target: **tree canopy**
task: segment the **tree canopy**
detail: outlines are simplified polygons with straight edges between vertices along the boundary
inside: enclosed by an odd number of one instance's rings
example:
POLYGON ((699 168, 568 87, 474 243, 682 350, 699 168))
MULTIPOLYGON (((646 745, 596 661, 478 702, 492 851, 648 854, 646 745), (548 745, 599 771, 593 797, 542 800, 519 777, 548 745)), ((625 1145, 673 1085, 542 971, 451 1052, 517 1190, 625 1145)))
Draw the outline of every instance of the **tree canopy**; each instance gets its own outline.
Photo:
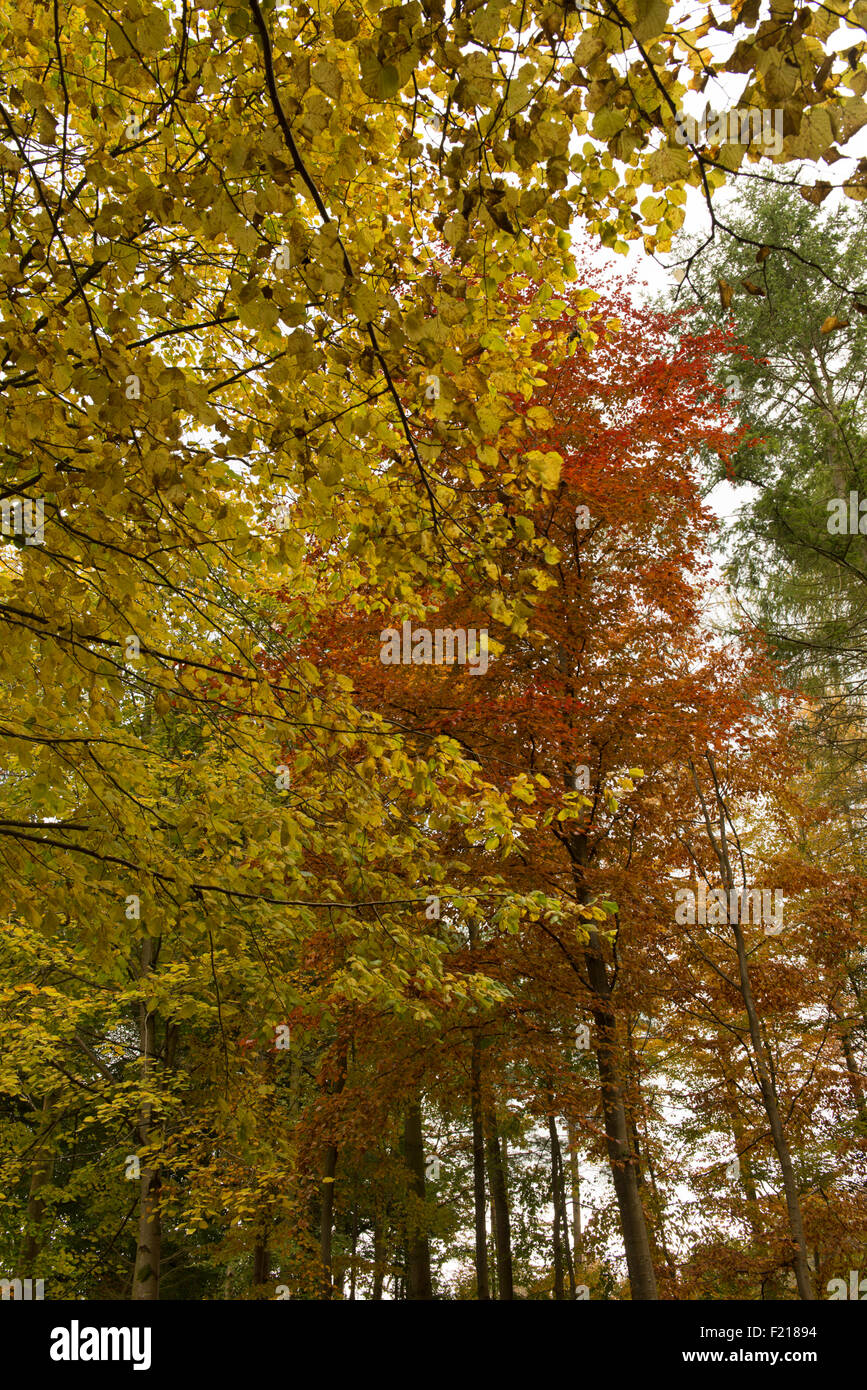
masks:
MULTIPOLYGON (((5 8, 0 103, 0 505, 0 962, 0 1277, 43 1278, 57 1298, 605 1298, 814 1297, 864 1250, 863 859, 840 841, 857 798, 836 802, 804 777, 792 741, 820 723, 834 694, 825 664, 818 687, 787 666, 778 610, 815 615, 812 585, 845 574, 847 615, 860 633, 853 553, 841 540, 819 561, 800 546, 785 592, 774 582, 737 633, 714 630, 713 517, 702 501, 701 460, 729 476, 772 481, 748 535, 791 558, 789 496, 817 439, 840 486, 858 481, 865 288, 859 243, 867 164, 845 148, 867 121, 866 6, 739 3, 682 10, 659 0, 378 4, 28 0, 5 8), (688 248, 686 284, 731 310, 736 277, 764 276, 740 322, 641 306, 635 288, 593 262, 597 249, 678 255, 690 189, 704 199, 713 245, 688 248), (674 892, 737 885, 786 891, 786 948, 755 919, 729 933, 674 918, 674 892), (778 379, 777 450, 757 429, 751 389, 778 345, 811 345, 778 379), (771 113, 740 141, 683 120, 721 89, 745 112, 771 113), (661 1094, 671 1083, 685 1103, 676 1162, 661 1094), (729 371, 751 386, 736 410, 718 382, 729 371), (833 191, 850 213, 826 227, 822 205, 833 191), (687 1181, 703 1206, 686 1216, 677 1196, 687 1181), (736 1160, 743 1199, 716 1177, 736 1160), (801 332, 806 290, 823 321, 801 332), (717 195, 748 185, 739 213, 717 195), (848 332, 845 365, 823 350, 848 332)), ((861 680, 840 641, 839 681, 861 680)))

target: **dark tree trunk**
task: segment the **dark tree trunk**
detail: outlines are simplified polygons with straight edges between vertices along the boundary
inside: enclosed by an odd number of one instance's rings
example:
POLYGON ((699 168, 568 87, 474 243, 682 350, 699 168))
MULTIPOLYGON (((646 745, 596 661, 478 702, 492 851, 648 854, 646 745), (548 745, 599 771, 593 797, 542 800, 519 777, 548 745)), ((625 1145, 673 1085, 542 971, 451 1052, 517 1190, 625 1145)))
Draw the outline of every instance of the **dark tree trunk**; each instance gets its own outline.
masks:
POLYGON ((558 1301, 565 1300, 563 1246, 561 1235, 561 1223, 563 1212, 563 1199, 559 1157, 559 1143, 556 1126, 556 1121, 554 1115, 549 1115, 548 1121, 551 1161, 551 1181, 554 1216, 552 1233, 553 1241, 554 1280, 553 1290, 554 1299, 558 1301))
POLYGON ((658 1294, 646 1221, 639 1190, 638 1159, 631 1145, 619 1065, 616 1017, 609 1003, 610 991, 607 969, 596 934, 592 931, 585 957, 590 984, 595 996, 593 1010, 596 1038, 596 1055, 600 1078, 608 1157, 617 1200, 633 1301, 658 1299, 658 1294))
POLYGON ((505 1171, 494 1110, 492 1106, 485 1114, 487 1156, 495 1234, 498 1299, 503 1300, 514 1300, 513 1285, 510 1219, 505 1171))
MULTIPOLYGON (((638 1157, 631 1143, 626 1110, 616 1015, 611 999, 612 988, 602 947, 597 932, 591 929, 583 958, 591 994, 591 1006, 595 1031, 595 1053, 599 1074, 608 1159, 617 1202, 633 1301, 658 1300, 658 1293, 646 1218, 640 1197, 638 1157)), ((580 833, 567 836, 565 841, 572 863, 573 879, 579 901, 586 904, 591 896, 584 879, 588 853, 586 834, 580 833)), ((581 979, 580 969, 572 965, 581 979)))
POLYGON ((490 1300, 488 1268, 486 1218, 486 1189, 484 1127, 481 1080, 481 1041, 478 1033, 474 1030, 472 1040, 471 1067, 471 1102, 474 1199, 475 1257, 477 1288, 477 1299, 490 1300))
POLYGON ((425 1168, 421 1107, 417 1102, 410 1105, 405 1113, 404 1136, 404 1158, 411 1175, 411 1194, 415 1200, 411 1202, 407 1220, 407 1298, 411 1300, 431 1300, 432 1294, 429 1242, 424 1228, 425 1168))
POLYGON ((356 1268, 357 1257, 359 1225, 358 1220, 358 1206, 354 1204, 352 1214, 351 1245, 350 1280, 349 1301, 356 1301, 357 1266, 356 1268))
POLYGON ((268 1248, 268 1238, 266 1233, 260 1233, 256 1240, 253 1252, 253 1285, 259 1289, 269 1281, 270 1273, 270 1252, 268 1248))
MULTIPOLYGON (((323 1289, 322 1296, 326 1301, 334 1297, 333 1255, 334 1198, 335 1176, 338 1160, 338 1147, 332 1142, 325 1146, 321 1184, 320 1219, 320 1256, 322 1267, 323 1289)), ((349 1049, 347 1038, 341 1036, 338 1041, 336 1065, 336 1079, 325 1084, 326 1094, 334 1096, 341 1094, 346 1081, 349 1049)))
POLYGON ((376 1301, 382 1301, 383 1285, 386 1263, 385 1216, 381 1206, 377 1204, 374 1220, 373 1241, 374 1266, 373 1275, 372 1299, 376 1301))
POLYGON ((843 1024, 842 1039, 842 1046, 846 1063, 848 1076, 855 1106, 861 1124, 867 1126, 867 1108, 861 1076, 857 1066, 852 1046, 849 1028, 843 1024))
POLYGON ((338 1152, 336 1145, 330 1144, 326 1146, 321 1187, 320 1224, 320 1255, 323 1271, 323 1298, 327 1300, 333 1297, 332 1247, 333 1235, 334 1191, 338 1152))
POLYGON ((573 1250, 574 1278, 577 1285, 583 1263, 583 1245, 580 1200, 580 1178, 577 1147, 577 1133, 571 1119, 567 1121, 568 1130, 570 1178, 573 1236, 573 1250))
POLYGON ((45 1237, 42 1227, 46 1204, 40 1194, 43 1188, 51 1182, 54 1169, 54 1158, 47 1141, 52 1125, 51 1114, 54 1092, 49 1092, 44 1096, 35 1146, 35 1156, 32 1163, 25 1229, 22 1237, 17 1268, 22 1278, 37 1278, 36 1263, 45 1237))
POLYGON ((627 1054, 630 1084, 628 1088, 627 1119, 631 1147, 636 1157, 639 1192, 647 1185, 643 1198, 646 1225, 649 1207, 652 1218, 648 1226, 648 1234, 655 1268, 664 1262, 664 1277, 672 1284, 676 1284, 677 1274, 666 1240, 664 1206, 657 1182, 649 1144, 647 1115, 639 1061, 634 1048, 631 1022, 627 1027, 627 1054), (643 1145, 639 1138, 639 1122, 643 1122, 643 1145), (649 1183, 645 1185, 642 1178, 645 1167, 649 1183))
MULTIPOLYGON (((138 1238, 132 1292, 132 1301, 153 1301, 159 1298, 161 1250, 161 1225, 159 1208, 160 1186, 160 1172, 147 1160, 141 1164, 138 1238)), ((143 1000, 139 1007, 140 1056, 142 1083, 146 1083, 152 1070, 156 1051, 156 1014, 148 1011, 143 1000)), ((149 935, 141 942, 140 961, 140 979, 145 980, 154 970, 158 943, 149 935)), ((146 1147, 152 1134, 152 1105, 148 1101, 140 1106, 138 1131, 141 1145, 146 1147)))

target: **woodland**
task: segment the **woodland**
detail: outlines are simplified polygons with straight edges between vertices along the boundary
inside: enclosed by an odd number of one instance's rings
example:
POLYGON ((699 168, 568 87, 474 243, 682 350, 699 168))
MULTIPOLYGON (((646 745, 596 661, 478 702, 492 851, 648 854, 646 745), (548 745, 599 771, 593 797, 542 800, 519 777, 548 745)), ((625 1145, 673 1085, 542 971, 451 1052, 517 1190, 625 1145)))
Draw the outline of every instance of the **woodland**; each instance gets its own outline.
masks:
POLYGON ((0 1281, 41 1280, 46 1298, 68 1300, 814 1301, 858 1296, 867 1265, 867 519, 867 148, 867 1, 577 0, 0 0, 0 1281), (779 144, 739 143, 694 120, 709 106, 779 115, 779 144))

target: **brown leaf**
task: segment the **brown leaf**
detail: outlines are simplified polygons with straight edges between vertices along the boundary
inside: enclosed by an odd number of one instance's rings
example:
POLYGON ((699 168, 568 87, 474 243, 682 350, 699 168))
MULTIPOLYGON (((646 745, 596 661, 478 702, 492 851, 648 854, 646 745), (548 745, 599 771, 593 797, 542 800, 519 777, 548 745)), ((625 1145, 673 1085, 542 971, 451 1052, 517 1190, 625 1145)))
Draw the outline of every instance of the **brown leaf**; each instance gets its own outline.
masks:
POLYGON ((744 279, 741 283, 748 293, 755 296, 766 297, 766 292, 760 287, 750 280, 744 279))
POLYGON ((853 301, 852 307, 859 313, 863 315, 867 313, 867 305, 862 304, 857 301, 853 301))
POLYGON ((758 264, 762 263, 771 255, 771 248, 763 245, 757 253, 755 259, 758 264))
POLYGON ((840 328, 849 326, 850 321, 840 319, 831 314, 821 325, 820 330, 821 334, 827 334, 840 328))
POLYGON ((498 228, 514 236, 518 234, 510 221, 507 212, 494 204, 488 203, 487 210, 492 220, 498 228))
POLYGON ((718 279, 718 283, 722 307, 727 310, 731 304, 735 288, 723 279, 718 279))
POLYGON ((815 206, 820 205, 828 195, 833 187, 830 183, 823 181, 818 181, 815 185, 809 186, 800 186, 799 190, 802 197, 815 206))
POLYGON ((814 83, 814 88, 817 93, 820 93, 823 85, 833 66, 835 54, 830 54, 823 61, 815 74, 814 83))

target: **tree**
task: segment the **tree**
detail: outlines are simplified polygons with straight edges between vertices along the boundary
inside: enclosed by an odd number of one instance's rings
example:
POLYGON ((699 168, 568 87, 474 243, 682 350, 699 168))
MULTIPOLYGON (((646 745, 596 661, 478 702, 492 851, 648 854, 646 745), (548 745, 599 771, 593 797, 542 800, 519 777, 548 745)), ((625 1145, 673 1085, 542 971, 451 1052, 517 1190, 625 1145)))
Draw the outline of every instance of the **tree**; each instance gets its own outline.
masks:
MULTIPOLYGON (((732 232, 719 247, 698 250, 682 287, 695 291, 702 325, 725 322, 731 334, 732 354, 723 371, 731 405, 743 423, 745 435, 729 467, 730 480, 744 488, 741 507, 730 528, 730 576, 743 608, 765 630, 799 686, 817 702, 813 731, 835 746, 837 771, 847 743, 857 759, 859 748, 850 743, 862 713, 864 544, 857 517, 853 535, 849 524, 850 496, 866 486, 863 380, 867 358, 867 306, 841 289, 842 283, 864 284, 863 215, 838 207, 822 217, 794 191, 752 188, 740 197, 728 219, 732 232), (775 249, 788 234, 799 250, 775 249), (845 523, 837 526, 837 512, 845 503, 845 523), (760 243, 757 254, 737 237, 760 243)), ((712 482, 727 475, 713 467, 712 482)))
MULTIPOLYGON (((500 787, 528 806, 517 828, 475 840, 475 883, 484 881, 498 854, 511 861, 505 876, 514 889, 541 888, 558 903, 554 917, 527 926, 534 956, 540 931, 558 946, 592 1021, 606 1139, 634 1298, 655 1298, 656 1285, 638 1174, 640 1160, 626 1103, 623 1024, 613 996, 618 973, 609 921, 615 904, 600 909, 593 885, 597 857, 606 864, 620 799, 635 789, 628 768, 651 761, 660 772, 679 755, 684 773, 690 741, 711 724, 730 733, 744 719, 744 700, 700 661, 697 599, 686 576, 697 564, 694 550, 707 528, 688 457, 702 443, 725 449, 726 431, 715 415, 716 393, 707 386, 709 355, 720 340, 683 340, 671 351, 666 337, 671 323, 641 314, 625 301, 602 301, 597 307, 599 323, 617 323, 592 356, 579 352, 562 366, 556 355, 556 333, 567 334, 568 317, 553 330, 546 386, 524 407, 537 444, 555 444, 565 463, 556 488, 539 487, 531 520, 516 475, 475 464, 480 511, 487 496, 514 510, 515 545, 501 572, 504 595, 516 592, 511 579, 532 556, 540 600, 518 623, 503 598, 492 644, 496 677, 436 665, 421 645, 410 663, 396 668, 381 662, 369 620, 352 612, 365 604, 362 594, 326 625, 330 650, 346 652, 343 664, 371 703, 424 738, 447 729, 500 787), (661 699, 678 711, 680 725, 648 732, 635 710, 658 709, 661 699), (487 698, 474 694, 474 683, 495 679, 487 698)), ((473 627, 478 604, 471 575, 451 604, 434 594, 423 620, 431 628, 473 627)), ((549 456, 538 447, 531 456, 541 477, 549 456)), ((463 456, 457 451, 452 466, 459 475, 463 456)), ((630 825, 630 855, 639 827, 630 825)))

